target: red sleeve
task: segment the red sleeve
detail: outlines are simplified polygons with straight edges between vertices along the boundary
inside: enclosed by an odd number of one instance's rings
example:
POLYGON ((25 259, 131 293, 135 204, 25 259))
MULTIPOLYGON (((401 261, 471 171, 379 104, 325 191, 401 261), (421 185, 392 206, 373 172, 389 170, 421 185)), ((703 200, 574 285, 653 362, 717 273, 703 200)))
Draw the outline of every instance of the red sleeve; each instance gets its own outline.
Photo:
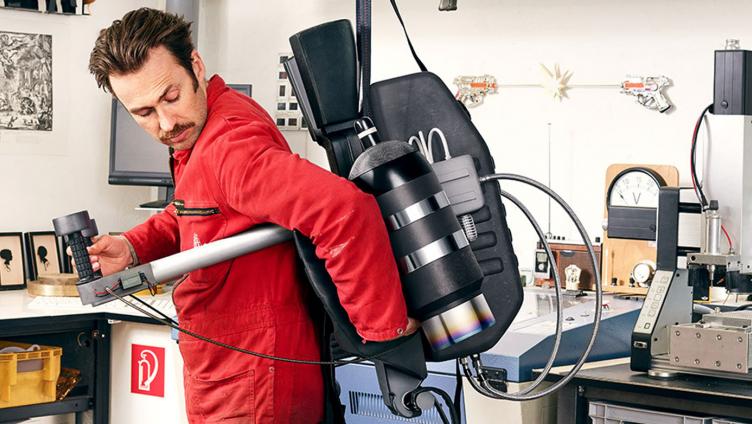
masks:
POLYGON ((176 216, 174 211, 174 207, 171 203, 165 210, 152 216, 145 222, 124 233, 125 238, 130 242, 137 256, 138 263, 146 263, 180 252, 179 231, 176 216))
POLYGON ((215 142, 211 162, 215 168, 218 181, 230 206, 239 212, 263 222, 271 222, 289 229, 295 229, 310 238, 316 247, 317 256, 325 260, 326 267, 336 286, 340 300, 359 334, 366 340, 379 341, 395 338, 403 332, 407 325, 407 314, 398 273, 391 249, 387 232, 375 199, 357 188, 354 184, 295 155, 273 139, 272 129, 258 124, 249 124, 233 130, 215 142))

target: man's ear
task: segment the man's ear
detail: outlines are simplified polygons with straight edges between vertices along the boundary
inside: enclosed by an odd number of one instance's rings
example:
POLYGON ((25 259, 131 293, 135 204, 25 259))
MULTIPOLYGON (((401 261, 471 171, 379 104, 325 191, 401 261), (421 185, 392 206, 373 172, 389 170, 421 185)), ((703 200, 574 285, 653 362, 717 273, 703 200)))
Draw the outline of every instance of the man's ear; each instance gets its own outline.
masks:
POLYGON ((206 70, 205 65, 198 51, 194 49, 191 54, 191 60, 192 68, 194 73, 201 86, 206 78, 206 70))

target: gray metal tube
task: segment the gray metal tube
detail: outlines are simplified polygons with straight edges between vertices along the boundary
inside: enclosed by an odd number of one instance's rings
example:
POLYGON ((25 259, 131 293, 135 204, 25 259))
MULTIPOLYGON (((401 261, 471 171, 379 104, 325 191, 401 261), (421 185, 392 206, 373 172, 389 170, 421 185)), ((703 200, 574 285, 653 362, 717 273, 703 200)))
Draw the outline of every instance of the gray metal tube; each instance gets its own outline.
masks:
POLYGON ((150 264, 155 281, 160 282, 168 281, 179 277, 186 273, 206 267, 281 243, 292 239, 292 232, 276 225, 264 224, 242 233, 223 239, 208 243, 192 249, 164 258, 153 261, 150 264))
POLYGON ((709 210, 705 212, 706 224, 706 253, 717 255, 721 253, 720 247, 721 229, 721 218, 718 212, 714 210, 709 210))

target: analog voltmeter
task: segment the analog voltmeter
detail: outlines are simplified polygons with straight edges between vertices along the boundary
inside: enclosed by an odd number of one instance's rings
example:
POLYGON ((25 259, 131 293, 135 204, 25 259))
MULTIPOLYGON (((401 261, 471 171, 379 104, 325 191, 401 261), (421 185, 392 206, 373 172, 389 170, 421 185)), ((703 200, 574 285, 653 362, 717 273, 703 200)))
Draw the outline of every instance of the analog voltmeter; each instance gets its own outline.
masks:
POLYGON ((633 167, 622 171, 611 181, 606 198, 608 214, 607 232, 609 237, 614 238, 645 240, 655 240, 656 234, 656 216, 658 204, 659 188, 666 185, 662 177, 657 173, 647 168, 633 167))

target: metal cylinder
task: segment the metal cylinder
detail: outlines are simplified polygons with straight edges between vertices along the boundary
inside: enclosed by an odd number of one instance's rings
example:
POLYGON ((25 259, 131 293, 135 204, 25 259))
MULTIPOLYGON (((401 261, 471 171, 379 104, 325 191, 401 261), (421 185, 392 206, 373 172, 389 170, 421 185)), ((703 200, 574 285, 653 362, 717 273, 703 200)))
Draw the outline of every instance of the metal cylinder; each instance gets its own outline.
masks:
POLYGON ((704 249, 707 254, 721 254, 720 248, 721 230, 721 217, 717 210, 710 209, 705 212, 705 238, 704 249))
POLYGON ((186 250, 171 256, 153 261, 149 264, 155 281, 167 281, 197 269, 207 267, 252 252, 260 250, 292 239, 292 235, 290 231, 278 226, 269 224, 259 225, 248 231, 223 239, 211 242, 192 249, 186 250))
POLYGON ((375 196, 388 229, 392 248, 400 273, 409 314, 422 322, 424 333, 434 350, 439 350, 460 342, 482 331, 496 322, 480 289, 483 274, 469 246, 469 242, 431 165, 414 147, 399 141, 381 142, 368 149, 355 160, 349 176, 359 188, 375 196))

